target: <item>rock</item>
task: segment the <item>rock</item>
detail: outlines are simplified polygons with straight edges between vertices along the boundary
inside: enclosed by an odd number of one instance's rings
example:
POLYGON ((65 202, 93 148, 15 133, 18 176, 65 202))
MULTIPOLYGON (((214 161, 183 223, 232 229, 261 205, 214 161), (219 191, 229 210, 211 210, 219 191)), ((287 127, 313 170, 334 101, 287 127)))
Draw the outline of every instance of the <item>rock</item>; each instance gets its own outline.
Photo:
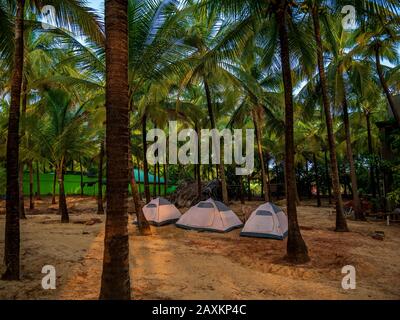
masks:
POLYGON ((205 200, 211 197, 216 200, 221 200, 221 188, 219 180, 213 180, 211 181, 202 183, 202 187, 201 196, 198 196, 197 187, 197 182, 185 182, 178 186, 176 190, 169 198, 172 203, 179 208, 186 207, 190 207, 196 204, 200 201, 205 200))
POLYGON ((88 226, 100 223, 102 223, 102 220, 98 218, 93 218, 89 220, 84 224, 87 225, 88 225, 88 226))
POLYGON ((385 237, 384 232, 382 231, 378 231, 374 232, 371 236, 372 238, 376 240, 383 241, 385 237))

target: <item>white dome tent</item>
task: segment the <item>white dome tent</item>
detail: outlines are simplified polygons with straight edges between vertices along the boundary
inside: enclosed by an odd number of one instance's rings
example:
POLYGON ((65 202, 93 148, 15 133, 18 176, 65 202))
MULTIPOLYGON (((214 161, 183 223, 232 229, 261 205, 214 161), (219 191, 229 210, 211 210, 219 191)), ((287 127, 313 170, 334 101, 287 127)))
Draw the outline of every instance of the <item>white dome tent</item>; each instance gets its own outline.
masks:
POLYGON ((240 234, 242 236, 265 238, 275 239, 279 240, 283 240, 287 236, 288 230, 288 222, 286 214, 282 210, 282 209, 272 203, 265 203, 257 208, 250 216, 240 234))
MULTIPOLYGON (((143 206, 143 212, 146 218, 149 223, 156 226, 160 226, 173 223, 177 221, 181 217, 181 213, 174 205, 164 198, 161 197, 151 200, 147 205, 143 206)), ((136 218, 135 221, 136 223, 136 218)))
POLYGON ((192 207, 180 218, 176 224, 176 226, 187 229, 191 229, 208 231, 219 232, 228 232, 236 228, 239 228, 243 226, 242 221, 238 218, 236 214, 220 201, 215 201, 211 198, 207 200, 199 202, 198 204, 192 207))

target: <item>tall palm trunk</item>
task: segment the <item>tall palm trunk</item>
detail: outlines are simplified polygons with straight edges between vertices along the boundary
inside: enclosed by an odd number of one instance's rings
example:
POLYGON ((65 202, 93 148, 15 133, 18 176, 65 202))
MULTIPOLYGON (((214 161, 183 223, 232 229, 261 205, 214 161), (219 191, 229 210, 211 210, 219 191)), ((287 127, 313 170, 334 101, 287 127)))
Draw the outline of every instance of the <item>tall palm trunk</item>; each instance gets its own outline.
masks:
POLYGON ((321 207, 320 187, 319 177, 318 166, 318 165, 315 153, 313 153, 313 159, 314 171, 316 184, 317 194, 317 206, 320 207, 321 207))
POLYGON ((19 131, 21 92, 23 65, 23 55, 24 47, 23 30, 24 8, 25 0, 16 0, 15 32, 14 55, 13 73, 11 83, 11 99, 9 111, 8 128, 6 166, 7 177, 6 188, 6 214, 5 233, 4 256, 4 261, 6 269, 2 277, 3 280, 18 280, 20 276, 20 231, 19 208, 19 183, 18 178, 19 168, 19 131))
POLYGON ((322 97, 327 129, 328 135, 328 140, 330 155, 331 172, 334 195, 336 203, 336 232, 348 232, 347 222, 344 216, 339 177, 338 166, 336 152, 336 145, 333 128, 333 122, 329 102, 327 81, 324 68, 323 49, 321 37, 320 24, 319 19, 318 6, 314 5, 312 9, 312 15, 314 27, 314 34, 317 47, 317 60, 322 92, 322 97))
MULTIPOLYGON (((355 212, 355 218, 358 220, 366 220, 363 212, 359 195, 358 190, 358 184, 357 180, 352 148, 351 142, 351 138, 350 125, 348 111, 348 106, 345 87, 344 87, 342 107, 343 107, 343 120, 345 129, 346 147, 346 152, 350 168, 350 175, 352 188, 354 212, 355 212)), ((345 85, 343 78, 343 86, 345 85)))
POLYGON ((332 204, 331 184, 331 181, 329 171, 328 160, 327 155, 327 151, 324 152, 325 167, 326 183, 328 194, 328 198, 329 204, 332 204))
POLYGON ((377 70, 378 75, 384 92, 387 98, 389 105, 398 125, 399 127, 400 125, 400 115, 396 112, 395 108, 395 104, 384 75, 381 63, 380 52, 380 47, 378 43, 375 47, 375 59, 377 70))
POLYGON ((19 168, 18 178, 19 180, 19 215, 20 219, 26 219, 25 209, 24 194, 23 188, 24 170, 24 164, 25 163, 21 162, 19 168))
POLYGON ((141 182, 140 173, 141 169, 140 171, 140 163, 138 157, 137 159, 137 163, 138 179, 138 185, 137 183, 138 191, 139 198, 140 202, 142 200, 141 195, 140 186, 141 182))
POLYGON ((156 163, 153 167, 153 173, 154 171, 153 178, 153 198, 156 198, 157 196, 157 166, 156 163))
POLYGON ((98 185, 97 204, 97 214, 104 214, 103 201, 103 182, 102 184, 103 178, 103 170, 104 150, 104 141, 101 141, 100 151, 99 156, 98 178, 98 185))
MULTIPOLYGON (((197 194, 200 201, 202 190, 201 171, 201 167, 200 160, 198 164, 195 164, 195 169, 197 180, 197 194)), ((199 128, 197 121, 195 124, 195 130, 198 136, 199 136, 200 131, 199 128)), ((201 154, 200 147, 200 143, 198 143, 198 149, 197 151, 199 155, 201 154)))
POLYGON ((65 192, 64 185, 64 175, 65 167, 64 169, 65 164, 63 159, 59 164, 58 168, 58 172, 59 192, 59 213, 61 216, 61 222, 64 223, 69 223, 69 217, 67 205, 65 192))
POLYGON ((252 111, 252 115, 256 136, 257 142, 257 146, 258 154, 260 162, 262 179, 262 183, 263 195, 264 201, 269 202, 270 202, 269 193, 270 195, 267 177, 265 168, 264 157, 262 147, 262 137, 260 125, 260 109, 256 110, 253 107, 252 111))
POLYGON ((56 192, 57 176, 57 172, 55 168, 54 169, 53 183, 52 188, 52 204, 56 204, 56 192))
MULTIPOLYGON (((21 105, 21 111, 20 120, 21 132, 20 139, 23 139, 25 136, 26 117, 27 101, 27 80, 25 76, 24 75, 22 80, 21 105)), ((26 219, 24 200, 23 180, 24 178, 24 162, 20 160, 19 171, 19 201, 20 219, 26 219)))
POLYGON ((167 195, 168 184, 167 177, 167 165, 165 164, 163 164, 163 168, 164 182, 164 197, 168 196, 167 195))
POLYGON ((144 181, 144 190, 146 201, 148 204, 151 200, 149 184, 148 172, 147 153, 147 128, 146 126, 147 122, 147 118, 146 114, 144 114, 142 120, 142 132, 143 152, 143 161, 144 181))
MULTIPOLYGON (((216 123, 212 102, 210 89, 205 76, 203 79, 206 95, 208 111, 209 116, 212 129, 216 129, 216 123)), ((228 200, 228 195, 227 186, 224 167, 224 160, 222 155, 220 158, 220 163, 217 168, 219 167, 219 171, 221 180, 222 196, 222 201, 226 204, 228 204, 229 198, 228 200)), ((217 173, 218 175, 218 170, 217 173)))
POLYGON ((40 181, 40 174, 39 163, 37 160, 36 165, 36 183, 37 187, 36 198, 37 200, 41 200, 41 196, 40 181))
POLYGON ((34 198, 33 181, 33 163, 31 159, 29 162, 29 192, 30 206, 30 210, 33 210, 34 208, 34 198))
POLYGON ((285 1, 278 6, 276 15, 279 35, 280 49, 280 54, 282 69, 285 98, 285 145, 286 187, 287 191, 286 194, 288 221, 288 230, 287 257, 289 261, 296 263, 303 263, 309 261, 308 250, 306 245, 302 237, 298 223, 297 217, 296 200, 296 182, 294 162, 294 119, 293 98, 292 94, 293 90, 291 74, 288 33, 286 20, 287 16, 287 2, 285 1))
POLYGON ((83 174, 83 170, 81 158, 79 155, 79 159, 80 173, 80 196, 82 197, 84 194, 84 187, 83 174))
POLYGON ((367 127, 368 147, 368 151, 371 158, 370 169, 370 188, 372 195, 372 196, 375 200, 377 193, 376 195, 375 174, 375 167, 374 169, 375 159, 373 154, 372 137, 371 129, 370 116, 370 112, 368 111, 367 110, 365 114, 367 127))
POLYGON ((128 70, 128 0, 106 0, 105 5, 106 58, 106 147, 107 169, 107 188, 106 192, 107 200, 107 213, 104 244, 103 268, 101 282, 100 299, 122 299, 127 300, 131 298, 130 288, 129 259, 128 219, 127 206, 129 175, 128 156, 129 136, 129 103, 128 70))

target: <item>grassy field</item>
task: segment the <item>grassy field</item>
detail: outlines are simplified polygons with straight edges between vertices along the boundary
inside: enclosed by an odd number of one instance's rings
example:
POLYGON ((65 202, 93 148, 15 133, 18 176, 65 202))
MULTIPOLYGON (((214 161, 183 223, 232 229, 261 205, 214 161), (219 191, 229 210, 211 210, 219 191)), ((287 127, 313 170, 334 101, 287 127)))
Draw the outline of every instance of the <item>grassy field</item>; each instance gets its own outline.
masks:
MULTIPOLYGON (((80 194, 80 174, 66 174, 64 183, 66 195, 71 195, 80 194)), ((54 175, 53 173, 48 173, 44 174, 40 174, 40 191, 41 195, 48 195, 52 194, 54 175)), ((98 187, 97 182, 97 177, 87 177, 86 174, 83 178, 84 184, 84 195, 92 196, 97 194, 98 187)), ((25 172, 24 175, 23 189, 25 195, 29 195, 29 173, 25 172)), ((167 188, 167 193, 173 192, 176 188, 175 186, 171 186, 167 188)), ((34 193, 38 192, 37 191, 36 175, 34 175, 34 193)), ((149 178, 151 184, 150 187, 151 195, 153 191, 153 180, 150 176, 149 178)), ((144 192, 144 185, 139 183, 140 192, 144 192)), ((161 194, 165 193, 164 192, 164 186, 162 183, 161 188, 161 194)), ((57 182, 56 193, 58 193, 58 184, 57 182)), ((106 188, 104 184, 103 189, 104 193, 106 188)), ((163 180, 160 181, 163 183, 163 180)))

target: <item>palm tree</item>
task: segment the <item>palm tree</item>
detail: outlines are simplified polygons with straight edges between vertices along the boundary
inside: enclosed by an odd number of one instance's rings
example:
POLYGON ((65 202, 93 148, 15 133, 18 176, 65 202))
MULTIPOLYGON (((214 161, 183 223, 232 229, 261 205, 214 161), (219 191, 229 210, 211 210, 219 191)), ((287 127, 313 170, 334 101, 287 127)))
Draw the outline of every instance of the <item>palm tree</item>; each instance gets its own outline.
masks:
POLYGON ((23 29, 24 10, 25 0, 16 0, 17 8, 15 20, 15 28, 14 57, 13 61, 14 65, 11 88, 11 101, 9 111, 8 133, 7 144, 7 166, 6 217, 5 238, 4 259, 6 270, 2 277, 3 280, 19 280, 20 274, 19 256, 20 248, 19 204, 19 186, 18 179, 19 171, 18 167, 19 159, 19 125, 20 111, 21 91, 23 72, 23 50, 24 46, 23 29))
POLYGON ((280 51, 285 99, 285 171, 287 211, 289 226, 288 230, 287 257, 290 261, 297 263, 303 263, 309 261, 308 250, 306 245, 301 235, 297 219, 296 200, 296 183, 294 163, 294 150, 293 119, 294 110, 293 107, 293 91, 290 58, 289 39, 287 27, 288 11, 289 4, 288 1, 281 1, 284 2, 275 7, 276 12, 275 15, 279 35, 280 51))
POLYGON ((106 144, 107 166, 107 213, 104 246, 103 268, 101 284, 100 299, 130 299, 129 251, 127 203, 129 176, 128 166, 129 132, 129 96, 128 73, 128 0, 108 0, 105 5, 106 55, 106 144))
POLYGON ((314 3, 311 8, 312 20, 313 20, 315 41, 317 46, 317 61, 322 93, 322 99, 325 115, 328 137, 328 141, 331 169, 331 178, 336 205, 336 232, 347 232, 348 230, 347 223, 344 216, 340 185, 336 151, 336 145, 333 128, 333 124, 328 94, 328 86, 325 71, 325 67, 323 55, 323 49, 320 26, 319 12, 320 8, 317 3, 314 3))
MULTIPOLYGON (((11 89, 11 102, 9 112, 8 134, 7 145, 7 185, 5 247, 4 254, 4 259, 6 267, 6 271, 3 275, 3 279, 14 280, 19 280, 19 248, 20 244, 19 227, 19 185, 18 181, 19 153, 19 126, 21 94, 21 88, 23 76, 24 28, 24 14, 25 0, 16 0, 16 12, 14 24, 14 44, 10 41, 12 32, 11 25, 11 18, 13 14, 6 11, 5 8, 10 8, 8 1, 2 0, 0 4, 0 15, 1 19, 0 38, 0 56, 11 64, 10 58, 13 57, 12 62, 13 67, 11 89)), ((99 44, 103 39, 102 34, 95 17, 88 9, 75 0, 62 1, 58 0, 50 0, 46 3, 54 6, 57 14, 57 18, 61 25, 66 25, 73 26, 74 31, 83 31, 88 35, 92 36, 99 44)), ((32 6, 37 8, 40 3, 34 2, 32 6)))

